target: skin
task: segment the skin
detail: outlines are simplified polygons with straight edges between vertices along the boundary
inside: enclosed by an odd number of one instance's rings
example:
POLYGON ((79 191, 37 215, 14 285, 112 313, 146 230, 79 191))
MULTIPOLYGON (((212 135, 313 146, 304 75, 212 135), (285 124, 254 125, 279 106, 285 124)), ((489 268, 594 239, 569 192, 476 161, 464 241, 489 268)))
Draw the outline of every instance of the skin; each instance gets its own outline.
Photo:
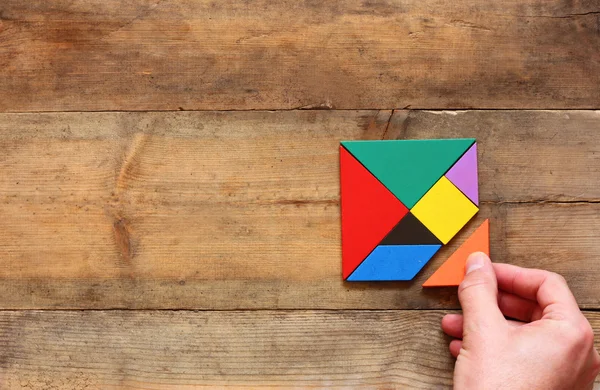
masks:
POLYGON ((506 264, 492 263, 485 253, 478 252, 471 255, 467 261, 465 277, 458 290, 459 298, 464 314, 447 314, 442 321, 442 328, 445 333, 454 338, 449 345, 450 352, 456 359, 454 378, 455 389, 512 389, 551 389, 592 389, 594 380, 600 371, 600 357, 593 344, 594 335, 591 326, 580 310, 563 276, 543 270, 528 269, 506 264))

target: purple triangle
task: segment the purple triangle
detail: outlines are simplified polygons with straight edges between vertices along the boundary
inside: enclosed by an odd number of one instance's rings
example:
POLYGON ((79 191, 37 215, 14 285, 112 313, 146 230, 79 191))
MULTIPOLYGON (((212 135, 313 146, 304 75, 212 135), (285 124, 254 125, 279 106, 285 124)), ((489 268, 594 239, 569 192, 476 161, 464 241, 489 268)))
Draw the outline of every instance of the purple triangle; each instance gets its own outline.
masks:
POLYGON ((475 143, 454 165, 446 174, 445 176, 475 204, 479 206, 478 187, 477 153, 477 144, 475 143))

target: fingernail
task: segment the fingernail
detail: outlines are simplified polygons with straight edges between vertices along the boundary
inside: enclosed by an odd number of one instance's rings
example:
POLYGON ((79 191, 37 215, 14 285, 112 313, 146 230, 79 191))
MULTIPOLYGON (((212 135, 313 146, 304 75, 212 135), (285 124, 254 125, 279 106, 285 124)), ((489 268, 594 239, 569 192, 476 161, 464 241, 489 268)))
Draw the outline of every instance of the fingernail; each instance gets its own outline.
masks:
POLYGON ((468 274, 474 271, 483 267, 487 256, 484 253, 480 252, 476 252, 469 255, 469 256, 466 263, 466 274, 468 274))

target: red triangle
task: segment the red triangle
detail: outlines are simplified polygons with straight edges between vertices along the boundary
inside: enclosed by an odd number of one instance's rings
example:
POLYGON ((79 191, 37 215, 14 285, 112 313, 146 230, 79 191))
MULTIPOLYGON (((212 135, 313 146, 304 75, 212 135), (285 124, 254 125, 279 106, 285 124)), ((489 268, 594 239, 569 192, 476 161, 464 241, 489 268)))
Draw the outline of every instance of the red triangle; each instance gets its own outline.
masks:
POLYGON ((489 257, 489 219, 486 219, 471 235, 435 272, 422 286, 427 287, 458 286, 462 281, 464 277, 466 260, 471 253, 476 252, 485 252, 489 257))
POLYGON ((408 213, 408 209, 360 163, 344 148, 340 146, 341 192, 342 238, 342 260, 343 278, 346 279, 404 216, 408 213))

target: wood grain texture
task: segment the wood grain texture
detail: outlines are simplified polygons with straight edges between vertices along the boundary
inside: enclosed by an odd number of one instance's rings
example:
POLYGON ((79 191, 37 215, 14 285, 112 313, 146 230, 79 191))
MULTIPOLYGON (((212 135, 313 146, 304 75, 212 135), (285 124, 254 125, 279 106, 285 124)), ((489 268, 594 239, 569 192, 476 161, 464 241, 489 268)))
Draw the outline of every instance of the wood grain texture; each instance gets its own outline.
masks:
POLYGON ((593 226, 600 224, 600 206, 597 186, 600 114, 589 111, 540 112, 495 111, 464 113, 366 111, 293 111, 285 112, 81 113, 0 115, 0 217, 0 297, 0 307, 12 309, 51 308, 312 309, 458 308, 453 289, 421 291, 420 284, 484 218, 491 217, 492 253, 495 260, 558 271, 568 279, 582 307, 597 308, 600 304, 600 247, 593 226), (351 284, 341 281, 338 157, 338 142, 343 139, 420 138, 440 136, 475 135, 479 142, 483 206, 479 216, 410 283, 351 284))
POLYGON ((332 2, 304 1, 269 1, 135 0, 126 2, 118 0, 35 1, 3 0, 0 9, 0 111, 22 111, 287 109, 301 107, 349 108, 596 108, 600 106, 600 6, 596 0, 549 2, 537 0, 506 0, 498 3, 481 0, 457 0, 449 8, 444 0, 376 1, 347 0, 332 2))
MULTIPOLYGON (((241 387, 348 388, 362 387, 373 388, 450 389, 452 382, 453 360, 447 350, 448 339, 440 331, 440 321, 444 313, 437 311, 291 311, 207 312, 132 311, 39 312, 0 312, 0 383, 3 389, 48 389, 57 388, 82 389, 179 389, 224 386, 241 387)), ((600 314, 585 313, 597 334, 600 329, 600 314)))

